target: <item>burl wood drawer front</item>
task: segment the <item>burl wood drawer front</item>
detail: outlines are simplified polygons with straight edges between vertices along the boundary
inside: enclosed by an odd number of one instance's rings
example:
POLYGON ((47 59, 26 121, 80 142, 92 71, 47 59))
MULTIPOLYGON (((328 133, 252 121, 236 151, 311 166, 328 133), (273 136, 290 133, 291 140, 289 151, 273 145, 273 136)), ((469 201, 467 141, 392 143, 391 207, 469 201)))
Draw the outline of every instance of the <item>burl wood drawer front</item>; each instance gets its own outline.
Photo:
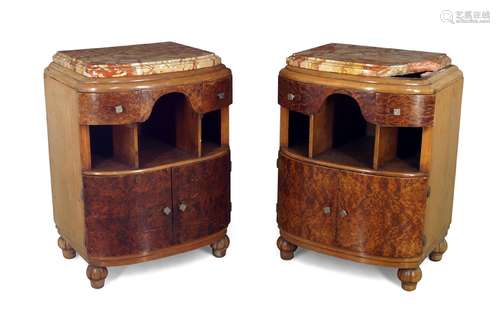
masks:
POLYGON ((278 191, 278 224, 281 229, 291 234, 319 243, 332 246, 335 240, 335 217, 337 186, 335 170, 303 163, 281 156, 279 160, 278 191))
POLYGON ((95 176, 83 176, 84 187, 85 215, 87 234, 86 244, 90 256, 118 256, 145 253, 171 245, 173 241, 173 225, 171 209, 172 198, 171 193, 171 169, 167 169, 159 171, 133 175, 103 177, 95 176))
POLYGON ((232 104, 232 78, 230 76, 220 80, 200 82, 187 85, 169 86, 165 86, 164 88, 154 89, 133 90, 125 92, 91 93, 79 93, 79 102, 80 124, 90 125, 109 124, 128 124, 132 123, 143 122, 148 119, 155 102, 162 96, 169 93, 182 93, 188 98, 192 107, 196 112, 201 113, 212 111, 232 104))
POLYGON ((208 81, 203 83, 203 103, 205 111, 210 111, 219 109, 232 103, 232 78, 230 77, 222 80, 212 81, 208 81))
POLYGON ((175 223, 175 238, 176 242, 181 243, 197 239, 219 231, 227 227, 230 220, 230 162, 229 153, 221 157, 205 161, 178 167, 174 167, 172 172, 173 184, 173 200, 175 223))
POLYGON ((411 178, 383 177, 345 171, 339 171, 338 175, 339 193, 339 210, 345 210, 346 215, 337 219, 337 227, 336 244, 340 247, 368 255, 401 258, 418 256, 422 253, 424 241, 423 234, 427 187, 427 177, 411 178))
POLYGON ((313 114, 317 113, 330 95, 335 94, 342 94, 350 96, 355 99, 361 109, 364 116, 368 120, 367 116, 375 113, 375 92, 352 89, 345 89, 296 81, 281 77, 278 78, 278 102, 281 106, 291 110, 298 111, 307 114, 313 114))
POLYGON ((374 115, 369 115, 369 117, 373 123, 385 126, 420 127, 432 126, 434 117, 434 111, 435 97, 432 95, 400 95, 396 94, 376 93, 376 111, 374 115))

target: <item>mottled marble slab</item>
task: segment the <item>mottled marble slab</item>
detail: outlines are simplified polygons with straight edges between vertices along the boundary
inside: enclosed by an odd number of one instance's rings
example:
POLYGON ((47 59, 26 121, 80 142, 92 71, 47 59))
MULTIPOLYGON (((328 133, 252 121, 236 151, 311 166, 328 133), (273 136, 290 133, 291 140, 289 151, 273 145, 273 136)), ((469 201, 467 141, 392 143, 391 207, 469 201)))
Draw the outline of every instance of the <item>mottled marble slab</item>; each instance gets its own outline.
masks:
POLYGON ((221 63, 221 59, 213 53, 188 46, 171 42, 101 48, 77 50, 61 51, 57 52, 53 57, 54 62, 86 77, 97 78, 123 77, 130 76, 139 76, 193 70, 215 66, 221 63))
POLYGON ((451 60, 446 54, 385 48, 352 45, 333 43, 296 53, 287 58, 287 65, 306 69, 345 74, 370 76, 385 77, 405 75, 416 73, 437 71, 451 64, 451 60))

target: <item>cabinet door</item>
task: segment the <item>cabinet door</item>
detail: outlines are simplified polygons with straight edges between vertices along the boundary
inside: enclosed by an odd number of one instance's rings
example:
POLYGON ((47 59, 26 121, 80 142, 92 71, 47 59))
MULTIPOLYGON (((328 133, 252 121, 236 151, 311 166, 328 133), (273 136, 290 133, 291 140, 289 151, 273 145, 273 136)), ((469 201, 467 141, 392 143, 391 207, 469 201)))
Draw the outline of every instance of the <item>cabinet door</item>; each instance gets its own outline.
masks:
POLYGON ((336 180, 336 170, 312 165, 294 160, 281 156, 279 161, 278 184, 278 224, 281 230, 314 242, 332 246, 335 240, 335 220, 337 185, 336 180))
POLYGON ((120 176, 83 176, 84 188, 85 210, 87 237, 86 242, 88 254, 97 257, 118 256, 142 254, 169 246, 172 242, 172 213, 167 211, 172 209, 171 186, 171 169, 160 171, 120 176))
POLYGON ((219 231, 227 227, 230 220, 230 164, 229 153, 221 157, 173 168, 173 190, 174 224, 175 238, 176 242, 181 243, 197 239, 219 231))
POLYGON ((419 256, 423 247, 423 233, 427 186, 427 177, 411 178, 384 177, 344 171, 339 171, 339 215, 337 219, 337 244, 341 247, 364 254, 378 256, 401 258, 419 256))

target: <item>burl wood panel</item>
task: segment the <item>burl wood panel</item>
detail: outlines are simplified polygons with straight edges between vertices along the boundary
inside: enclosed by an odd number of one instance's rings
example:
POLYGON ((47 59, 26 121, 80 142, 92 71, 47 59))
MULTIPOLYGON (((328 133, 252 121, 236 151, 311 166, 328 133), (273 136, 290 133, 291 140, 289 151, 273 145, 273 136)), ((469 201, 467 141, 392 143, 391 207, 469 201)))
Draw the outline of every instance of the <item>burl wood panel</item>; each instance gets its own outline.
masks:
POLYGON ((431 126, 433 122, 435 98, 434 95, 406 95, 379 93, 367 91, 351 89, 343 89, 317 84, 308 83, 291 80, 280 76, 278 82, 278 101, 281 106, 293 110, 308 114, 314 114, 319 113, 323 104, 330 95, 335 94, 344 94, 352 97, 357 102, 361 109, 364 118, 371 123, 382 126, 395 126, 420 127, 431 126), (399 109, 400 115, 394 115, 394 109, 399 109))
POLYGON ((139 123, 147 120, 157 99, 166 94, 176 92, 184 94, 189 100, 194 111, 198 113, 208 112, 232 104, 232 82, 231 75, 222 80, 195 83, 191 84, 167 86, 156 89, 133 90, 126 92, 90 93, 79 93, 80 124, 94 125, 105 124, 118 124, 139 123), (115 113, 115 106, 122 106, 123 111, 120 113, 115 113), (222 99, 220 93, 224 93, 222 99))
POLYGON ((171 208, 172 197, 171 180, 171 169, 165 169, 153 172, 120 176, 83 176, 87 235, 86 242, 89 256, 101 257, 130 255, 147 253, 173 244, 173 236, 172 213, 166 215, 163 210, 167 206, 171 208))
POLYGON ((280 76, 278 80, 278 102, 282 107, 308 114, 314 114, 319 112, 323 104, 328 96, 335 93, 348 95, 354 98, 361 108, 364 113, 372 110, 375 104, 375 93, 366 91, 350 89, 343 89, 317 84, 313 84, 291 80, 280 76), (288 95, 293 94, 293 97, 288 95))
POLYGON ((220 157, 179 167, 174 167, 172 171, 173 187, 173 209, 175 220, 175 240, 179 243, 187 242, 220 231, 228 226, 230 219, 230 159, 229 153, 220 157), (185 205, 183 211, 181 205, 185 205))
POLYGON ((341 247, 367 255, 401 258, 421 256, 423 250, 424 242, 424 222, 427 186, 427 177, 405 178, 376 176, 346 171, 338 171, 339 192, 339 210, 346 210, 347 214, 345 217, 338 217, 337 224, 336 244, 341 247))
POLYGON ((435 95, 406 95, 394 94, 376 93, 376 104, 375 115, 367 114, 367 119, 373 120, 373 123, 388 126, 406 126, 419 127, 432 126, 434 118, 435 95), (399 109, 400 115, 394 115, 394 109, 399 109))
POLYGON ((279 159, 278 186, 278 224, 280 229, 297 236, 319 243, 332 246, 335 240, 335 220, 337 185, 335 174, 336 170, 312 165, 293 160, 281 155, 279 159), (325 212, 324 208, 329 208, 329 212, 325 212))

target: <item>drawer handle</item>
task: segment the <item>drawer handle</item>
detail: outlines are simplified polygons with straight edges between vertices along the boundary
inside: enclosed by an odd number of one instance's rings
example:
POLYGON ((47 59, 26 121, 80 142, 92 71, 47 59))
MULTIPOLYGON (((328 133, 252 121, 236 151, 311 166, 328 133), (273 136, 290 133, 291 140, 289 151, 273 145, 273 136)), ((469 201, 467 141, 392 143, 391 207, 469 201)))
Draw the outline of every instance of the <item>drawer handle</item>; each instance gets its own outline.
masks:
POLYGON ((323 213, 326 215, 330 215, 331 213, 331 207, 327 206, 325 207, 323 207, 323 213))
POLYGON ((170 209, 167 205, 163 210, 163 212, 166 216, 170 215, 171 211, 171 207, 170 209))
POLYGON ((118 105, 114 107, 116 115, 117 114, 119 114, 123 112, 124 110, 123 111, 123 107, 122 105, 118 105))
POLYGON ((348 214, 348 213, 345 209, 341 209, 339 212, 339 214, 338 214, 340 218, 343 218, 347 216, 348 214))
POLYGON ((289 101, 293 101, 295 99, 295 95, 291 93, 288 93, 287 98, 289 101))
POLYGON ((187 209, 187 205, 183 203, 182 202, 179 206, 179 210, 183 212, 187 209))
POLYGON ((395 116, 399 116, 401 115, 401 111, 400 108, 395 108, 392 110, 392 114, 395 116))
POLYGON ((223 92, 221 92, 217 94, 217 96, 219 100, 223 100, 225 97, 225 93, 223 92))

